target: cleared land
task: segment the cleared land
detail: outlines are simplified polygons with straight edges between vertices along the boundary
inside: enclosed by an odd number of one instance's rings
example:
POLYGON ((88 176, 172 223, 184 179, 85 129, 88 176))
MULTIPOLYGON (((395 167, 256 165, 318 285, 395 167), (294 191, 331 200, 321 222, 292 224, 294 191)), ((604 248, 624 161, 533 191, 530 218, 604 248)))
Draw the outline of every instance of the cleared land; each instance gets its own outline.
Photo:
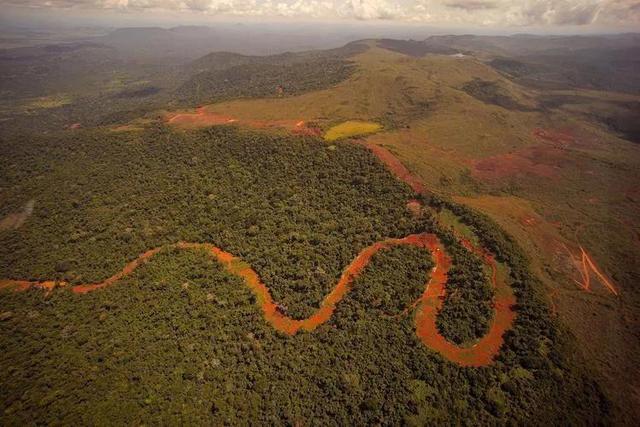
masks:
POLYGON ((314 126, 310 126, 303 120, 240 120, 231 116, 215 112, 203 106, 198 108, 193 112, 169 113, 166 116, 166 122, 171 125, 181 128, 200 128, 218 125, 237 125, 244 126, 256 129, 281 129, 286 130, 294 134, 304 135, 319 136, 322 130, 314 126))
POLYGON ((376 123, 359 121, 351 120, 353 121, 347 121, 331 127, 327 131, 324 136, 324 139, 328 141, 335 141, 341 139, 367 135, 368 134, 375 133, 382 129, 381 125, 376 123))

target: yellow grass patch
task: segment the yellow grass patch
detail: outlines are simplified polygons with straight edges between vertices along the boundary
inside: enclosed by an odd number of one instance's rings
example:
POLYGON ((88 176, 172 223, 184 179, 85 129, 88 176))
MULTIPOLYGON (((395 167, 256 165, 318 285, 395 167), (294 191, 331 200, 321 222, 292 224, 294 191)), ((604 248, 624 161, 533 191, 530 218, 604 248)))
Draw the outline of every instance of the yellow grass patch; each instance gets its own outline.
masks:
POLYGON ((382 129, 382 126, 378 123, 362 121, 346 121, 329 129, 324 135, 324 139, 328 141, 333 141, 346 138, 369 134, 377 132, 382 129))

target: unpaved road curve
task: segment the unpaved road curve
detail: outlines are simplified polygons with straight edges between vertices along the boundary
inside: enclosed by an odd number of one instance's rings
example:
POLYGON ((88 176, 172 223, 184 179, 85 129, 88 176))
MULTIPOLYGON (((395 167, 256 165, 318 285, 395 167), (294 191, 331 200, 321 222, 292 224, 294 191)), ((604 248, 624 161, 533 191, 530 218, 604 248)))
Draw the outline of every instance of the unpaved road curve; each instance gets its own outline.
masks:
MULTIPOLYGON (((227 271, 241 277, 254 294, 266 320, 277 330, 292 336, 301 330, 312 331, 329 320, 336 306, 344 297, 350 289, 354 278, 358 276, 370 261, 373 255, 380 250, 395 246, 406 245, 429 249, 435 264, 422 295, 415 305, 418 309, 415 318, 417 335, 424 345, 438 352, 445 358, 462 366, 477 367, 490 365, 502 346, 504 333, 511 328, 516 315, 513 309, 516 300, 511 289, 505 281, 496 277, 497 268, 494 257, 484 249, 476 247, 468 240, 460 239, 464 247, 480 256, 483 261, 492 271, 491 281, 496 291, 494 303, 494 319, 487 334, 470 347, 456 345, 440 334, 436 325, 437 316, 442 307, 449 268, 452 262, 435 234, 411 234, 401 239, 386 239, 363 249, 344 271, 335 287, 325 298, 316 312, 306 319, 294 319, 281 312, 278 305, 273 299, 267 287, 252 268, 233 255, 211 244, 182 242, 148 250, 129 263, 120 271, 102 282, 78 285, 71 288, 74 293, 84 294, 113 284, 133 272, 136 268, 150 259, 164 248, 173 248, 190 250, 203 249, 224 266, 227 271)), ((428 192, 420 180, 416 177, 390 152, 382 147, 363 142, 399 179, 409 184, 415 192, 424 194, 428 192)), ((14 280, 0 280, 0 289, 7 288, 23 291, 34 287, 50 291, 59 286, 70 286, 66 282, 45 281, 37 282, 14 280)), ((197 113, 203 115, 203 110, 197 113)))
MULTIPOLYGON (((458 346, 448 341, 438 331, 436 327, 436 319, 444 301, 446 280, 435 280, 426 290, 423 296, 421 307, 416 316, 417 334, 426 345, 442 354, 450 360, 464 366, 485 366, 491 363, 502 345, 504 332, 510 329, 516 316, 514 309, 516 299, 511 288, 502 278, 498 278, 495 257, 490 252, 483 248, 475 246, 472 242, 460 236, 456 236, 465 248, 479 256, 491 271, 490 279, 496 293, 494 301, 494 316, 491 327, 487 334, 470 347, 458 346)), ((361 139, 357 143, 366 147, 382 162, 393 175, 410 186, 414 192, 426 195, 434 191, 425 187, 421 179, 411 173, 407 167, 391 152, 383 147, 361 139)))
MULTIPOLYGON (((419 307, 415 318, 417 335, 426 346, 437 351, 450 360, 463 366, 482 366, 490 364, 500 348, 504 331, 510 327, 514 316, 511 306, 515 303, 514 299, 497 299, 495 305, 496 312, 494 321, 488 333, 475 346, 467 348, 456 345, 446 340, 438 331, 436 325, 437 315, 442 306, 450 260, 438 238, 433 234, 424 233, 411 235, 397 239, 389 239, 375 243, 362 250, 344 271, 335 287, 324 299, 316 312, 306 319, 294 319, 282 313, 273 299, 268 288, 250 266, 234 256, 211 244, 182 242, 146 251, 129 263, 120 271, 102 282, 78 285, 70 288, 75 293, 84 294, 116 283, 165 248, 192 250, 204 250, 222 264, 227 271, 242 278, 255 295, 265 318, 275 329, 289 335, 295 335, 299 330, 312 331, 330 319, 336 306, 344 297, 350 289, 353 281, 363 270, 378 251, 395 246, 406 245, 428 249, 435 261, 435 265, 426 284, 425 290, 419 301, 419 307)), ((51 291, 57 286, 71 286, 67 283, 50 281, 38 282, 3 280, 0 284, 0 288, 11 288, 21 291, 34 287, 51 291)))

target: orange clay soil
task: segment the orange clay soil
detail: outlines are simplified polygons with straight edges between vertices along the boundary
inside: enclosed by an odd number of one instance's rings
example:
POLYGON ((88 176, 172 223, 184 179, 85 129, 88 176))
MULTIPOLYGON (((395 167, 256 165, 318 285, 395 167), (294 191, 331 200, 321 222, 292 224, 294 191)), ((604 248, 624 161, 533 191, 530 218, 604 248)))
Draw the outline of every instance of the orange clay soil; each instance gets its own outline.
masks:
POLYGON ((485 181, 494 181, 517 175, 531 175, 546 178, 557 178, 561 168, 569 163, 565 150, 561 146, 543 143, 526 147, 512 152, 476 160, 473 161, 473 167, 472 172, 473 176, 485 181))
POLYGON ((438 255, 434 254, 437 261, 430 283, 422 298, 422 304, 416 316, 417 334, 426 345, 444 355, 449 359, 463 366, 485 366, 490 364, 502 345, 504 333, 511 327, 516 315, 513 308, 517 301, 509 286, 502 280, 498 279, 496 262, 494 256, 482 248, 476 247, 469 240, 461 239, 463 246, 472 252, 478 254, 491 269, 491 282, 496 291, 496 297, 493 304, 494 312, 494 318, 488 333, 470 347, 459 346, 452 343, 440 334, 436 327, 436 319, 444 301, 447 268, 438 271, 438 266, 443 264, 448 266, 448 257, 442 253, 443 261, 437 260, 438 255))
POLYGON ((406 206, 409 211, 414 217, 418 217, 421 215, 422 205, 420 201, 415 199, 412 199, 407 202, 406 206))
MULTIPOLYGON (((420 306, 415 318, 418 336, 425 345, 439 352, 446 358, 463 366, 482 366, 490 364, 501 347, 503 333, 510 327, 515 315, 511 308, 515 301, 510 291, 507 298, 497 298, 495 304, 496 314, 492 325, 488 334, 472 347, 467 348, 458 346, 446 340, 438 331, 436 325, 437 315, 442 306, 450 261, 436 235, 424 233, 411 235, 398 239, 388 239, 374 244, 362 250, 345 270, 334 288, 325 298, 316 312, 306 319, 299 320, 286 316, 273 299, 268 288, 250 266, 234 256, 211 244, 182 242, 166 247, 181 249, 203 249, 216 259, 231 273, 242 277, 247 285, 254 293, 265 318, 275 329, 289 335, 295 335, 299 330, 312 331, 329 320, 336 306, 344 297, 350 289, 354 280, 363 270, 378 251, 394 246, 407 245, 428 249, 435 260, 435 264, 423 294, 417 302, 420 306)), ((128 275, 159 252, 163 248, 156 248, 145 252, 129 263, 119 272, 102 282, 72 286, 71 290, 75 293, 84 294, 113 284, 128 275)), ((0 288, 11 288, 21 292, 33 287, 51 291, 58 286, 71 286, 67 283, 51 281, 38 282, 3 280, 0 284, 0 288)), ((491 256, 482 251, 486 259, 496 265, 491 256)), ((473 251, 480 251, 469 243, 463 243, 473 251)))
POLYGON ((472 161, 472 173, 474 177, 486 181, 497 181, 509 177, 519 175, 531 175, 544 178, 558 178, 560 170, 570 162, 565 150, 571 146, 584 143, 575 138, 571 130, 554 130, 537 128, 531 133, 543 143, 529 146, 507 153, 472 161))
POLYGON ((304 120, 242 120, 226 115, 208 110, 203 106, 196 109, 195 112, 170 114, 165 117, 167 123, 178 127, 191 128, 230 124, 236 124, 259 129, 272 128, 280 128, 285 129, 295 134, 315 136, 320 136, 322 132, 319 128, 308 126, 304 120))
POLYGON ((565 244, 564 247, 569 255, 574 264, 580 273, 581 277, 580 281, 574 279, 574 281, 578 286, 581 289, 588 292, 592 290, 591 281, 591 273, 593 273, 611 294, 618 296, 618 291, 612 281, 605 276, 589 254, 585 250, 580 244, 579 247, 581 253, 580 260, 573 253, 565 244))
POLYGON ((385 148, 375 144, 364 141, 360 141, 359 144, 368 148, 379 160, 383 162, 390 171, 397 177, 409 185, 413 191, 419 194, 423 194, 427 193, 427 190, 421 181, 421 180, 414 176, 395 156, 395 155, 385 148))

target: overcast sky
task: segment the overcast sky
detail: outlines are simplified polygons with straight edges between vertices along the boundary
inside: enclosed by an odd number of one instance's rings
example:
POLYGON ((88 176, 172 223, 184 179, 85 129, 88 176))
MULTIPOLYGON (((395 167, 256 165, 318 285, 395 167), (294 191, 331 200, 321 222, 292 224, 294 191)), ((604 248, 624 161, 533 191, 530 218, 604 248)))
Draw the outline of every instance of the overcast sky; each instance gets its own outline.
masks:
POLYGON ((181 19, 205 21, 224 18, 239 19, 251 19, 268 18, 300 20, 345 21, 352 20, 394 23, 419 23, 457 27, 517 28, 542 27, 556 28, 569 27, 640 30, 640 0, 399 0, 395 1, 389 0, 0 0, 0 6, 6 13, 18 11, 21 16, 52 14, 73 17, 145 17, 181 19))

